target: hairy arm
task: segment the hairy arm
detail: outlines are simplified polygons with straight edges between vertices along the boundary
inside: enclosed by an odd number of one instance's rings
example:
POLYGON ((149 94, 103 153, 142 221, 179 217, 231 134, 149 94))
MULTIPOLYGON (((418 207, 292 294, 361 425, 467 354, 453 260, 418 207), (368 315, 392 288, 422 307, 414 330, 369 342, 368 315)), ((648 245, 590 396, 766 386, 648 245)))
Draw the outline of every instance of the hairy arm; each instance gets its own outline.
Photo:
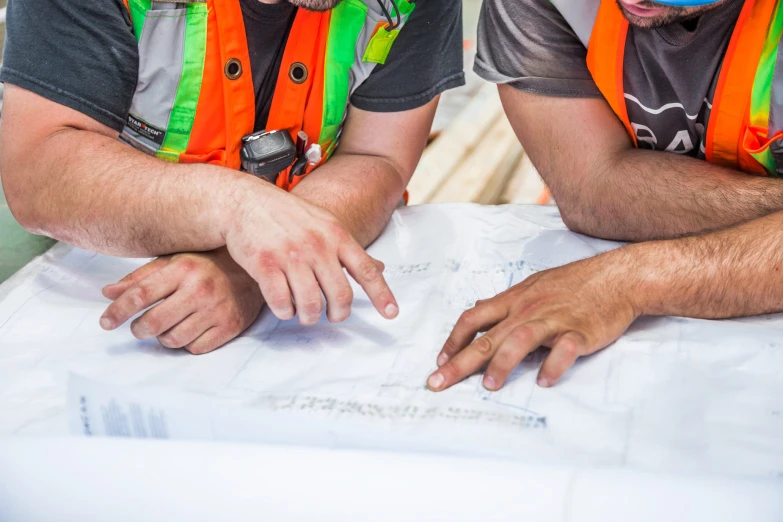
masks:
POLYGON ((673 240, 657 241, 632 245, 616 251, 621 266, 639 271, 639 284, 637 294, 639 313, 649 315, 671 315, 702 318, 724 318, 783 312, 783 212, 778 212, 725 230, 702 235, 673 240))
MULTIPOLYGON (((320 314, 323 292, 329 304, 330 316, 342 321, 350 311, 350 287, 343 268, 363 287, 382 316, 391 318, 397 315, 397 305, 378 267, 334 214, 255 177, 216 166, 164 163, 118 142, 116 133, 83 114, 11 85, 6 91, 0 146, 0 170, 10 209, 25 228, 101 253, 126 256, 156 256, 170 253, 214 250, 225 245, 231 257, 258 283, 265 300, 277 317, 290 320, 298 310, 308 320, 320 314)), ((146 307, 148 300, 136 299, 146 307)))
POLYGON ((385 113, 367 112, 351 106, 338 150, 330 161, 307 177, 294 189, 293 193, 333 213, 364 247, 374 241, 386 225, 390 216, 400 201, 425 147, 438 101, 437 97, 424 106, 403 112, 385 113))
POLYGON ((759 218, 783 209, 783 183, 775 179, 749 175, 676 154, 634 148, 623 126, 604 99, 578 99, 552 98, 526 93, 501 84, 499 89, 505 110, 521 143, 551 190, 567 225, 574 231, 608 239, 638 241, 676 237, 718 230, 759 218))
POLYGON ((78 112, 13 85, 6 85, 0 145, 0 169, 3 185, 10 208, 19 222, 27 229, 97 252, 113 255, 147 257, 175 252, 209 250, 225 245, 224 233, 228 226, 230 202, 243 190, 257 194, 261 205, 271 189, 259 181, 224 168, 208 165, 181 165, 160 161, 119 142, 117 132, 78 112))

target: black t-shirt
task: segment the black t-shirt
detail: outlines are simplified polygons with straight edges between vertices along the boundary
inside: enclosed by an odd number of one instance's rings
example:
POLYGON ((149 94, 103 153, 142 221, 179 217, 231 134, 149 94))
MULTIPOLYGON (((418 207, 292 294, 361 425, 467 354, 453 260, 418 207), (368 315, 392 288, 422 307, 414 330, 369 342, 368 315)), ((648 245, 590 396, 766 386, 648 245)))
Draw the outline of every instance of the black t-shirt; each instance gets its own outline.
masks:
MULTIPOLYGON (((6 37, 0 81, 17 85, 58 103, 73 108, 118 131, 123 130, 135 90, 138 73, 138 46, 132 31, 128 14, 121 0, 10 0, 7 8, 6 37)), ((371 75, 351 96, 351 104, 363 110, 378 112, 398 112, 422 106, 443 91, 463 84, 461 3, 454 0, 420 0, 392 48, 385 64, 376 66, 371 75)), ((277 4, 264 4, 256 0, 233 0, 241 2, 248 40, 256 98, 256 128, 263 128, 267 118, 283 52, 296 8, 284 0, 277 4)))
POLYGON ((277 78, 288 35, 297 11, 296 7, 287 2, 281 2, 277 4, 264 4, 257 0, 239 0, 242 10, 249 53, 255 93, 256 109, 255 131, 264 129, 270 110, 277 78))

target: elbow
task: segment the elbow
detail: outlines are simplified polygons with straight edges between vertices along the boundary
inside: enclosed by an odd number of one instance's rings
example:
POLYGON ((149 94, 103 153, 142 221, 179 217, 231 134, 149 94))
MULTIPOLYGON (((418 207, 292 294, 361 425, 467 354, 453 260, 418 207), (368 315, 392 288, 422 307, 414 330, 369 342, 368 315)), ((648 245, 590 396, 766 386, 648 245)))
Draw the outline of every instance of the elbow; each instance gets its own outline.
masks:
POLYGON ((573 232, 588 235, 594 235, 591 231, 591 222, 586 215, 583 208, 578 205, 558 202, 561 218, 568 229, 573 232))
POLYGON ((584 190, 580 190, 576 187, 565 186, 560 183, 556 183, 552 177, 548 176, 544 178, 549 186, 560 213, 561 219, 569 230, 573 232, 590 235, 594 219, 594 214, 591 210, 596 206, 587 198, 584 190))
POLYGON ((8 161, 3 161, 0 167, 0 179, 8 208, 15 220, 27 231, 34 234, 42 234, 42 220, 37 209, 37 205, 34 196, 34 191, 27 187, 23 181, 25 177, 21 169, 11 166, 8 161))

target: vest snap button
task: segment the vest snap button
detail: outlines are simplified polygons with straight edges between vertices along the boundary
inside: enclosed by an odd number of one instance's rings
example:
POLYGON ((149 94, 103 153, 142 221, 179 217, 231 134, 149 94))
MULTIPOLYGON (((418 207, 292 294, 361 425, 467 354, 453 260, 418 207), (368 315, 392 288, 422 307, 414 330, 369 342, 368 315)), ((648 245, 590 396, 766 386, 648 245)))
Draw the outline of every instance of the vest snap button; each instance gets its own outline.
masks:
POLYGON ((308 71, 305 65, 300 62, 295 62, 290 66, 289 73, 289 77, 291 81, 297 84, 303 84, 307 79, 308 75, 308 71))
POLYGON ((235 80, 239 78, 242 74, 243 70, 241 60, 234 58, 230 58, 226 63, 224 69, 225 76, 230 80, 235 80))

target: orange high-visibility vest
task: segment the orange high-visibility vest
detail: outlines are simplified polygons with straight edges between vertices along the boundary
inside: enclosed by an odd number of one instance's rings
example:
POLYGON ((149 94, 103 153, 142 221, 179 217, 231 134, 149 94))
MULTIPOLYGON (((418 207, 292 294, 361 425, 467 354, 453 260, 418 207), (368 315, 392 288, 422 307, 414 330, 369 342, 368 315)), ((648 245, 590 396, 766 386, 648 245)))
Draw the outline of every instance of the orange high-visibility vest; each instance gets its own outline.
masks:
MULTIPOLYGON (((778 0, 745 0, 723 61, 706 132, 705 144, 707 161, 749 173, 776 175, 783 172, 783 165, 777 165, 770 149, 780 147, 783 136, 783 70, 776 71, 780 41, 783 34, 783 11, 778 0)), ((635 145, 637 140, 628 117, 623 82, 623 65, 626 39, 629 26, 615 0, 551 0, 588 49, 587 64, 593 78, 601 92, 624 125, 635 145)))
MULTIPOLYGON (((253 132, 255 117, 255 95, 242 13, 238 0, 190 0, 175 2, 162 2, 158 0, 125 0, 139 47, 139 77, 122 140, 143 151, 168 161, 187 163, 209 163, 239 170, 242 138, 253 132)), ((330 157, 337 145, 351 95, 366 79, 378 63, 384 63, 391 47, 415 6, 407 0, 344 0, 329 12, 313 12, 299 8, 288 36, 266 129, 289 131, 294 139, 301 129, 307 133, 310 143, 319 143, 324 151, 320 165, 330 157), (389 25, 384 8, 395 22, 396 28, 389 25)), ((277 186, 291 190, 304 176, 289 178, 289 169, 277 176, 277 186)))

